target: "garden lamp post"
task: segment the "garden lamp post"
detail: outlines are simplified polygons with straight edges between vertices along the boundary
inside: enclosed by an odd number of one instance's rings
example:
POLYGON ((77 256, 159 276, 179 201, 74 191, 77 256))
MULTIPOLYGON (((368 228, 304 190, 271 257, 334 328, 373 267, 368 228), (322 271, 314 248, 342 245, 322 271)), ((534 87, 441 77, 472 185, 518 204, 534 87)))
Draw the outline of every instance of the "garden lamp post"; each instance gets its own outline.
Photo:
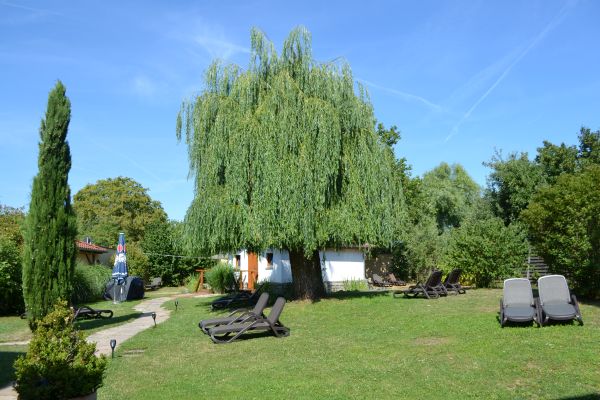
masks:
POLYGON ((153 311, 151 315, 154 321, 154 327, 156 327, 156 313, 154 312, 153 311))
POLYGON ((116 339, 111 339, 110 342, 110 346, 112 350, 112 358, 114 358, 114 352, 116 345, 116 339))
POLYGON ((175 300, 175 307, 177 312, 178 306, 178 302, 179 304, 178 299, 175 300))

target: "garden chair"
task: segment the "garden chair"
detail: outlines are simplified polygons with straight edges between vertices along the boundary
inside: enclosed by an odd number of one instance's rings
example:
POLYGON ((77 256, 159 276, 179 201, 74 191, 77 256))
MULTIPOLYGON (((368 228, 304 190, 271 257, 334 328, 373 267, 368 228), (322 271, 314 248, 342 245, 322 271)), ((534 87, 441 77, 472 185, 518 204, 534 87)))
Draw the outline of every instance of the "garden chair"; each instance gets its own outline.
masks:
POLYGON ((261 294, 254 308, 250 310, 248 308, 235 310, 225 317, 204 320, 200 321, 199 326, 203 333, 208 334, 208 329, 216 326, 237 323, 242 323, 250 321, 260 317, 264 318, 263 312, 268 302, 269 294, 265 292, 261 294))
POLYGON ((421 295, 429 299, 434 298, 438 298, 442 295, 446 295, 447 291, 441 281, 442 276, 442 272, 438 270, 434 270, 430 275, 425 283, 418 283, 409 287, 408 289, 403 290, 394 292, 393 295, 395 298, 397 294, 402 294, 406 297, 416 297, 421 295))
POLYGON ((260 284, 253 293, 247 290, 239 291, 229 295, 220 298, 215 300, 211 304, 212 311, 216 310, 230 308, 239 308, 250 307, 256 304, 259 298, 262 289, 265 283, 260 284))
POLYGON ((404 281, 396 279, 395 275, 393 273, 389 273, 388 276, 388 280, 392 285, 397 286, 404 286, 407 284, 404 281))
POLYGON ((382 277, 377 274, 373 274, 372 277, 372 284, 373 286, 382 287, 390 287, 393 285, 382 278, 382 277))
POLYGON ((551 320, 557 320, 564 321, 576 319, 583 326, 583 322, 578 303, 575 295, 571 295, 565 277, 561 275, 548 275, 538 279, 539 302, 540 306, 539 311, 539 321, 542 326, 551 320))
POLYGON ((224 325, 220 325, 208 330, 212 341, 217 344, 230 343, 238 338, 245 333, 251 331, 269 331, 279 338, 289 336, 290 332, 289 328, 285 327, 279 320, 282 311, 286 301, 283 297, 279 297, 275 302, 268 317, 258 317, 254 320, 241 323, 235 323, 224 325))
POLYGON ((501 327, 503 327, 507 321, 520 322, 527 322, 534 321, 539 327, 540 323, 538 316, 537 303, 534 299, 532 292, 531 284, 529 280, 525 278, 512 278, 504 280, 503 292, 503 296, 500 300, 500 314, 499 316, 501 327))
POLYGON ((156 278, 152 278, 152 280, 150 283, 146 283, 145 285, 145 289, 148 290, 155 290, 161 287, 162 285, 162 278, 160 277, 154 277, 156 278))
POLYGON ((463 270, 457 268, 452 270, 446 277, 443 283, 445 288, 448 293, 453 292, 456 294, 466 294, 466 288, 461 285, 459 281, 463 270))
POLYGON ((112 318, 113 314, 113 310, 101 309, 94 309, 88 306, 84 305, 83 306, 77 307, 73 309, 74 313, 74 320, 87 319, 105 319, 112 318))

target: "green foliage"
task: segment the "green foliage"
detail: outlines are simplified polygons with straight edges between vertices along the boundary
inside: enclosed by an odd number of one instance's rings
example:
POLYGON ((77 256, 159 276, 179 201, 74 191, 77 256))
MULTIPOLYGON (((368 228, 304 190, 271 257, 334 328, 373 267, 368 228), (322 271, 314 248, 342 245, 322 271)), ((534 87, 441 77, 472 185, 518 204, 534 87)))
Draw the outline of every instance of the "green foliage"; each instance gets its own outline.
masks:
MULTIPOLYGON (((290 33, 279 56, 263 33, 254 28, 251 34, 251 58, 249 68, 213 63, 206 73, 204 89, 197 98, 183 104, 177 123, 177 138, 184 137, 188 146, 191 174, 195 179, 195 198, 186 215, 187 244, 203 255, 239 249, 260 250, 271 247, 303 252, 307 259, 317 249, 330 244, 345 245, 368 244, 389 246, 396 236, 401 220, 401 189, 393 173, 394 158, 380 141, 376 133, 372 107, 363 87, 355 82, 348 64, 327 63, 319 64, 312 58, 310 34, 305 28, 297 28, 290 33)), ((296 273, 306 267, 293 262, 294 283, 299 284, 296 273)), ((318 281, 297 289, 317 291, 318 281)), ((303 276, 316 276, 316 270, 303 276)))
POLYGON ((16 389, 19 394, 19 399, 26 400, 56 400, 67 399, 85 395, 93 392, 101 386, 106 363, 105 356, 97 357, 94 354, 97 346, 93 343, 87 343, 82 334, 73 327, 73 311, 67 307, 66 302, 58 302, 52 311, 38 323, 26 355, 18 358, 14 365, 16 377, 16 389))
POLYGON ((143 238, 147 227, 157 223, 166 223, 167 217, 159 202, 151 199, 146 188, 131 178, 123 177, 116 177, 97 181, 96 183, 87 185, 75 194, 73 205, 77 215, 78 229, 80 238, 87 236, 92 237, 95 243, 104 246, 114 246, 117 240, 119 232, 125 232, 128 242, 140 242, 143 238))
POLYGON ((7 239, 14 243, 19 249, 21 252, 23 245, 23 240, 22 227, 25 217, 25 215, 22 209, 3 205, 0 205, 0 237, 7 239))
POLYGON ((352 280, 345 280, 343 283, 343 290, 346 291, 363 291, 368 290, 368 286, 367 282, 363 280, 358 279, 360 280, 350 279, 352 280))
POLYGON ((102 299, 107 283, 111 277, 111 269, 103 265, 87 265, 78 263, 75 268, 73 283, 73 294, 71 299, 74 304, 80 304, 95 301, 102 299))
POLYGON ((426 213, 430 215, 434 215, 440 232, 452 227, 457 227, 469 214, 479 198, 481 189, 472 179, 460 164, 455 164, 451 166, 445 163, 441 163, 440 165, 424 175, 422 183, 422 189, 426 203, 421 205, 426 213))
POLYGON ((0 315, 14 314, 21 313, 24 307, 23 301, 21 281, 21 255, 19 249, 13 242, 6 238, 0 236, 0 315))
POLYGON ((520 214, 527 206, 532 196, 545 181, 543 171, 540 166, 529 160, 527 153, 512 153, 505 161, 499 152, 493 156, 491 161, 483 164, 493 170, 488 178, 488 186, 487 195, 492 205, 494 213, 499 217, 503 219, 506 225, 517 220, 520 214))
POLYGON ((58 299, 70 299, 72 289, 72 278, 76 255, 75 239, 76 235, 76 218, 71 206, 70 191, 68 183, 68 174, 71 167, 71 160, 69 146, 66 139, 70 117, 70 102, 65 94, 66 90, 60 80, 49 95, 45 119, 41 121, 38 163, 39 171, 33 181, 30 204, 24 231, 23 279, 23 293, 27 310, 32 320, 39 319, 49 312, 58 299))
POLYGON ((419 280, 425 279, 432 269, 439 269, 444 259, 447 245, 448 231, 440 233, 438 229, 437 223, 433 216, 425 217, 416 224, 408 227, 408 230, 403 241, 399 242, 393 249, 394 261, 394 269, 401 277, 419 280))
POLYGON ((221 263, 206 271, 205 276, 206 281, 211 288, 214 292, 223 293, 231 290, 235 285, 235 281, 234 270, 232 266, 224 263, 221 263))
POLYGON ((543 141, 543 146, 537 149, 538 154, 535 159, 535 162, 540 165, 548 183, 554 183, 559 175, 566 173, 574 173, 577 168, 577 161, 578 151, 575 146, 568 146, 563 143, 559 146, 553 144, 547 141, 543 141))
POLYGON ((190 292, 194 292, 197 283, 199 278, 199 273, 194 272, 194 273, 189 274, 184 280, 184 285, 186 289, 190 292))
POLYGON ((528 253, 528 246, 525 233, 516 223, 507 227, 501 219, 496 217, 484 219, 473 218, 468 220, 460 227, 452 231, 449 238, 448 249, 444 265, 448 271, 454 268, 462 268, 465 279, 474 283, 479 287, 490 287, 495 280, 513 276, 523 267, 528 253))
POLYGON ((0 315, 23 313, 24 307, 22 289, 22 269, 21 265, 22 261, 23 237, 21 231, 21 225, 24 219, 24 214, 22 210, 0 205, 0 315))
POLYGON ((523 212, 523 219, 528 225, 531 239, 537 251, 549 265, 553 272, 566 275, 575 286, 585 295, 600 296, 600 165, 591 165, 581 173, 574 175, 565 174, 559 177, 555 185, 543 188, 533 198, 528 209, 523 212))
POLYGON ((178 259, 164 254, 174 254, 173 237, 171 230, 171 226, 166 222, 157 222, 146 227, 146 232, 140 246, 148 258, 148 266, 149 272, 152 277, 161 277, 167 286, 177 279, 174 276, 177 272, 178 259))

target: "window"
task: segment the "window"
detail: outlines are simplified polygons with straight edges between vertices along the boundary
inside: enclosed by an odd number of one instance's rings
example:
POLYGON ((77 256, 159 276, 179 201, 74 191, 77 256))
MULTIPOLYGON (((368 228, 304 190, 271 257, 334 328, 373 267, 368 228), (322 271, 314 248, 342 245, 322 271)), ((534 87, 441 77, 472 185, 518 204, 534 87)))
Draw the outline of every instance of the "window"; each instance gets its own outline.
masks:
POLYGON ((273 253, 266 253, 267 266, 266 267, 267 270, 272 270, 273 268, 273 253))

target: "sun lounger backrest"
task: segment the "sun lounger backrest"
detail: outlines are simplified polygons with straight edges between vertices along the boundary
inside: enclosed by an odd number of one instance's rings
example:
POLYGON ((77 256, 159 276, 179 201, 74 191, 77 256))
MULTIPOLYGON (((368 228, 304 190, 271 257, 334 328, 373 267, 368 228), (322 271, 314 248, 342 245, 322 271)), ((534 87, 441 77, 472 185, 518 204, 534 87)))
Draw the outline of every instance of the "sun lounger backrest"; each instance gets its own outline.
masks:
POLYGON ((377 284, 382 284, 383 282, 383 281, 382 277, 377 274, 373 274, 372 277, 373 282, 377 284))
POLYGON ((425 287, 435 287, 440 285, 441 284, 442 272, 438 270, 434 270, 430 275, 427 280, 425 284, 425 287))
POLYGON ((252 311, 255 314, 260 315, 264 310, 267 304, 269 297, 269 293, 265 292, 260 295, 260 296, 255 306, 252 311))
POLYGON ((570 303, 570 294, 567 282, 563 275, 548 275, 538 279, 538 285, 540 301, 542 304, 549 303, 570 303))
POLYGON ((282 311, 286 302, 285 298, 281 297, 277 298, 267 318, 270 322, 274 324, 278 321, 282 311))
POLYGON ((462 272, 462 270, 457 268, 451 271, 446 278, 445 282, 449 284, 454 284, 454 285, 459 283, 460 276, 462 272))
POLYGON ((505 306, 510 305, 533 305, 534 301, 530 281, 525 278, 512 278, 504 280, 503 295, 503 302, 505 306))

